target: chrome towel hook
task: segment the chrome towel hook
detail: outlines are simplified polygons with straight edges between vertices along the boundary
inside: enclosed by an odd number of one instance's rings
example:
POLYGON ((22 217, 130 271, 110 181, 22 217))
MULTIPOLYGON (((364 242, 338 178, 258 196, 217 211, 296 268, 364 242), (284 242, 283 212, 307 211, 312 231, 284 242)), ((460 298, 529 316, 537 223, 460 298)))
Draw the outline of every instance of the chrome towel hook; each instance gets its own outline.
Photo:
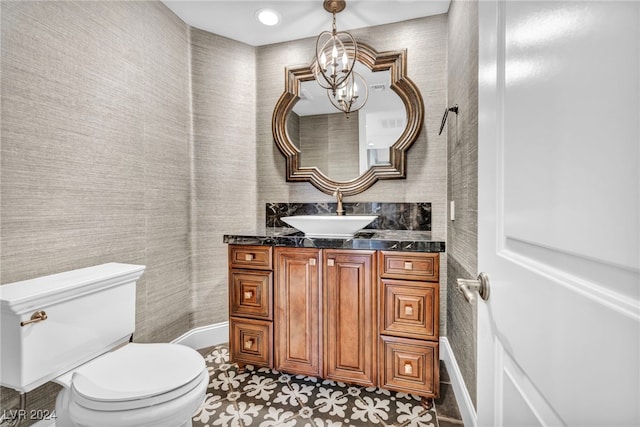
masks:
POLYGON ((442 119, 439 135, 441 134, 445 125, 448 115, 450 111, 455 113, 457 116, 458 112, 458 106, 456 103, 455 105, 451 107, 445 108, 444 115, 442 119))

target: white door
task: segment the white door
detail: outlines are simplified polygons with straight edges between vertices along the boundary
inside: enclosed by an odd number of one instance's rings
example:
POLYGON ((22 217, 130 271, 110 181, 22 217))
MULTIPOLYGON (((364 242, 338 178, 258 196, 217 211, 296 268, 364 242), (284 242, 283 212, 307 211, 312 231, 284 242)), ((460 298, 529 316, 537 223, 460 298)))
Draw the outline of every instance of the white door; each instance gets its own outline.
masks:
POLYGON ((640 306, 639 253, 640 37, 640 3, 636 1, 559 2, 479 1, 479 19, 479 270, 488 274, 491 287, 489 300, 478 302, 478 426, 640 426, 640 306))

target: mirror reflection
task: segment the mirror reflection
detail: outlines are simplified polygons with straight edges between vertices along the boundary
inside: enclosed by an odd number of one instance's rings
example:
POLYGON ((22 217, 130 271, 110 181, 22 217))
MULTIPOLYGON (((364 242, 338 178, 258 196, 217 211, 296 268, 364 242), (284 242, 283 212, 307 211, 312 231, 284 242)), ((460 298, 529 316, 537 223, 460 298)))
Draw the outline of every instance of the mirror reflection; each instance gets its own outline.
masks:
POLYGON ((319 86, 315 80, 299 81, 299 98, 287 117, 286 128, 291 141, 300 151, 300 167, 316 167, 329 178, 335 181, 349 181, 357 178, 374 165, 390 165, 390 147, 397 142, 407 126, 407 115, 405 106, 401 98, 391 88, 391 76, 389 70, 373 71, 358 61, 354 70, 362 74, 369 87, 369 97, 365 106, 360 110, 347 115, 337 109, 331 104, 327 90, 319 86))

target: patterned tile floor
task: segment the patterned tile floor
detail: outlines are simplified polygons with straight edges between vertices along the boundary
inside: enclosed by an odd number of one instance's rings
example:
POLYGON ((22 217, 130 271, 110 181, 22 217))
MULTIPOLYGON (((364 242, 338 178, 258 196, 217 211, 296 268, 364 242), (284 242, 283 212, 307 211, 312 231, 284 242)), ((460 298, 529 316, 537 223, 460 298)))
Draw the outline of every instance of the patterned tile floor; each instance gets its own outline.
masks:
POLYGON ((285 427, 298 426, 304 427, 327 426, 374 426, 437 427, 463 424, 439 423, 436 414, 437 407, 428 411, 422 407, 418 396, 392 392, 374 387, 366 388, 313 377, 289 375, 267 368, 255 368, 248 365, 244 373, 239 373, 235 364, 229 364, 229 347, 225 344, 201 351, 208 365, 211 379, 204 404, 193 417, 193 427, 229 426, 234 427, 254 426, 263 427, 281 426, 285 427))

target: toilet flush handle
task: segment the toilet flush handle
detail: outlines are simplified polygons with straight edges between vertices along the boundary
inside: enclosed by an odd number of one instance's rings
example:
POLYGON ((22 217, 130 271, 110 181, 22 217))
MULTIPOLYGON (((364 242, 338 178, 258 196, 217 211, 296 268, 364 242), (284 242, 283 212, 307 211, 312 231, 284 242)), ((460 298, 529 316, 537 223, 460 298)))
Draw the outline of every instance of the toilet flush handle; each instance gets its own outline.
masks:
POLYGON ((35 323, 46 320, 48 317, 45 311, 42 310, 34 312, 29 320, 20 322, 20 326, 23 327, 29 324, 35 323))

